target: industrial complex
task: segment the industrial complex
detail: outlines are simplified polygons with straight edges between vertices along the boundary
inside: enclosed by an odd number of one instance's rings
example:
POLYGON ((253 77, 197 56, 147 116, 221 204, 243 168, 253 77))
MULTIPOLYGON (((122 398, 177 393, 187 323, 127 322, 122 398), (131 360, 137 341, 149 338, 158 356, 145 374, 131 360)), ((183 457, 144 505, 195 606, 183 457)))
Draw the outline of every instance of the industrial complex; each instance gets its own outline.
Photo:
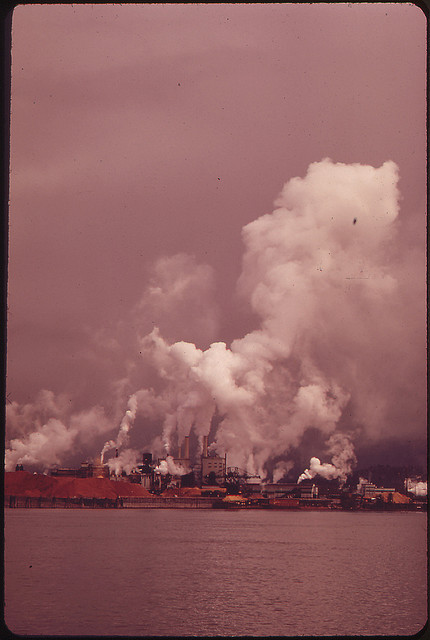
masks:
POLYGON ((120 465, 104 463, 99 455, 92 461, 83 461, 78 468, 52 468, 48 473, 40 474, 28 472, 19 464, 14 472, 5 472, 5 506, 13 508, 19 507, 118 508, 215 508, 232 509, 253 508, 276 509, 310 509, 427 510, 427 497, 413 494, 405 480, 404 490, 400 491, 398 487, 382 487, 362 479, 353 490, 340 486, 337 481, 328 482, 318 476, 298 482, 266 482, 235 467, 227 467, 227 455, 220 456, 209 450, 207 435, 203 439, 201 454, 191 460, 189 437, 187 435, 178 450, 178 456, 153 459, 151 452, 143 452, 141 462, 127 472, 121 469, 120 465))
MULTIPOLYGON (((234 468, 227 469, 227 456, 221 457, 208 451, 208 437, 204 436, 202 453, 199 457, 197 464, 193 463, 190 456, 189 436, 186 435, 176 457, 168 456, 154 461, 152 453, 144 452, 140 462, 128 473, 115 464, 115 471, 112 471, 109 464, 102 462, 99 455, 91 462, 82 462, 79 468, 54 468, 50 470, 50 475, 54 477, 99 478, 109 478, 113 480, 123 480, 141 485, 149 491, 159 494, 168 488, 198 487, 212 485, 216 490, 225 482, 227 477, 238 474, 238 470, 234 468)), ((251 477, 242 472, 243 479, 251 477)), ((118 450, 116 450, 116 457, 118 457, 118 450)))

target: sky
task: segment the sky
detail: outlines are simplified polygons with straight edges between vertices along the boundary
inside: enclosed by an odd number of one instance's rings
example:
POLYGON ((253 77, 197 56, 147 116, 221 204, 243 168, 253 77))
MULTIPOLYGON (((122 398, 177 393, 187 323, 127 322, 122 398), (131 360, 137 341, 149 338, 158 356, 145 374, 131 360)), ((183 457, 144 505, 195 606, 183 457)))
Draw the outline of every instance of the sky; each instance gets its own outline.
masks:
POLYGON ((303 471, 312 457, 341 477, 358 463, 424 464, 426 429, 426 18, 419 8, 408 3, 334 4, 266 4, 22 5, 15 8, 12 20, 11 127, 7 348, 6 469, 20 463, 35 469, 75 464, 104 450, 107 461, 116 446, 125 465, 133 465, 145 449, 157 456, 174 455, 184 436, 190 434, 194 454, 208 433, 212 451, 228 456, 228 463, 269 478, 303 471))

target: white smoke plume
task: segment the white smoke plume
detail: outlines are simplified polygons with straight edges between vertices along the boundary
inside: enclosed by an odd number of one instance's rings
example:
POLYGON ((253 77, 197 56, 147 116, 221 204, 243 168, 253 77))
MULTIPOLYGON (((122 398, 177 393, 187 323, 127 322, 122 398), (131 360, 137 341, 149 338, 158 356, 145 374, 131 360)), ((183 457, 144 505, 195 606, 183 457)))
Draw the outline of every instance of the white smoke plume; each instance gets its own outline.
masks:
MULTIPOLYGON (((264 464, 271 458, 299 444, 305 430, 312 426, 331 436, 349 400, 355 401, 355 418, 372 422, 377 414, 369 415, 358 401, 367 394, 374 399, 375 389, 366 386, 364 373, 368 362, 359 352, 371 319, 376 319, 381 307, 396 293, 396 282, 385 266, 386 243, 394 236, 393 224, 398 214, 397 167, 393 162, 387 162, 377 169, 368 166, 336 164, 327 159, 311 165, 305 178, 294 178, 287 183, 276 203, 278 208, 244 227, 243 234, 246 249, 239 286, 242 294, 248 296, 253 309, 261 318, 260 328, 232 342, 230 347, 219 341, 202 351, 192 343, 182 341, 170 344, 156 328, 141 340, 141 351, 164 385, 160 395, 170 404, 163 427, 165 450, 170 452, 174 436, 181 438, 194 428, 197 434, 207 433, 216 410, 222 419, 216 433, 215 448, 220 453, 227 450, 230 463, 265 476, 264 464), (344 324, 350 319, 353 330, 346 331, 344 324)), ((339 449, 334 465, 344 475, 342 457, 348 454, 339 449)))
POLYGON ((133 424, 135 419, 138 405, 136 394, 134 394, 129 398, 126 412, 122 419, 116 440, 110 440, 105 443, 101 452, 101 463, 103 463, 104 455, 106 452, 114 448, 119 448, 128 442, 129 431, 133 424))
POLYGON ((140 455, 140 453, 133 449, 125 449, 116 457, 109 459, 107 463, 110 473, 120 477, 123 471, 128 475, 133 469, 137 467, 140 455))
POLYGON ((165 338, 170 341, 182 340, 209 343, 214 339, 219 323, 219 309, 214 302, 215 282, 215 275, 212 267, 206 264, 198 264, 195 257, 182 253, 171 256, 164 256, 158 259, 153 267, 149 283, 142 297, 133 312, 136 324, 140 326, 140 332, 147 333, 149 323, 158 327, 165 338))
POLYGON ((167 456, 166 458, 160 461, 159 465, 155 466, 154 472, 159 473, 163 476, 169 474, 178 476, 182 476, 190 471, 182 465, 175 462, 172 456, 167 456))
POLYGON ((20 439, 12 439, 5 453, 5 467, 6 471, 13 471, 16 464, 29 465, 39 464, 46 468, 60 463, 63 456, 72 450, 77 433, 76 430, 66 427, 61 421, 51 417, 45 424, 41 425, 39 429, 20 439))
POLYGON ((32 466, 36 465, 41 466, 44 470, 61 463, 65 456, 72 454, 76 451, 93 443, 99 435, 108 432, 112 427, 111 421, 105 416, 103 408, 96 406, 91 409, 72 414, 70 406, 70 400, 64 395, 56 396, 49 390, 42 390, 34 402, 21 406, 16 401, 7 406, 6 413, 9 433, 16 435, 10 439, 5 451, 5 471, 13 471, 17 464, 32 466), (28 431, 29 425, 33 430, 28 431))
POLYGON ((356 462, 356 457, 353 444, 349 435, 339 432, 335 432, 328 440, 329 451, 332 455, 332 464, 341 472, 339 476, 343 482, 351 472, 356 462))
POLYGON ((273 472, 273 482, 276 483, 280 481, 283 477, 287 475, 294 465, 293 461, 279 461, 275 466, 273 472))
POLYGON ((337 432, 328 439, 329 450, 332 455, 332 463, 321 463, 320 459, 316 457, 311 457, 309 467, 298 477, 297 484, 306 479, 312 479, 318 475, 323 478, 331 480, 337 478, 343 483, 351 472, 356 460, 356 458, 351 440, 347 435, 337 432))

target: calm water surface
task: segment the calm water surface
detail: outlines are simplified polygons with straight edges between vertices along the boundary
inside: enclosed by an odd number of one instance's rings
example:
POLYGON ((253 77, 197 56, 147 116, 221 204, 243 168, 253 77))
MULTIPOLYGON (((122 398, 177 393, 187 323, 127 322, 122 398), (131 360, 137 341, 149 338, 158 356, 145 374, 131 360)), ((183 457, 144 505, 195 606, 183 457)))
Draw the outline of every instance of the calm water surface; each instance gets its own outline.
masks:
POLYGON ((408 635, 420 631, 427 618, 427 558, 426 513, 302 512, 158 510, 8 510, 5 515, 5 613, 7 626, 16 634, 59 635, 225 636, 370 635, 408 635))

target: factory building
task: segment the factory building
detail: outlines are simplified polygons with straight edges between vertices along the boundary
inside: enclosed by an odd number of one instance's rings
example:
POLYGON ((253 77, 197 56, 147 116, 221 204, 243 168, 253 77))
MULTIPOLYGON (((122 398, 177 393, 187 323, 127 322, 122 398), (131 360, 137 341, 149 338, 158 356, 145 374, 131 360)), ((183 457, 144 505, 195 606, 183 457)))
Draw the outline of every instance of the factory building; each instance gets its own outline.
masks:
MULTIPOLYGON (((192 464, 190 452, 190 438, 187 434, 178 449, 178 456, 154 460, 151 452, 144 452, 140 463, 129 472, 119 469, 114 473, 110 473, 109 464, 103 464, 100 455, 96 456, 94 460, 82 462, 79 468, 52 468, 49 475, 60 477, 91 478, 111 478, 142 485, 146 490, 159 492, 169 486, 182 487, 192 487, 196 485, 203 485, 208 488, 213 487, 217 489, 226 481, 226 455, 222 457, 210 452, 208 448, 208 436, 204 436, 202 453, 197 464, 192 464)), ((114 456, 118 458, 118 449, 114 456)))
POLYGON ((101 456, 99 455, 97 456, 96 456, 92 465, 92 477, 100 478, 109 477, 109 469, 108 465, 104 465, 101 461, 101 456))
POLYGON ((289 496, 305 499, 313 499, 318 498, 318 486, 309 480, 305 480, 298 484, 293 482, 275 483, 267 483, 262 486, 262 491, 264 495, 270 498, 290 497, 289 496))
POLYGON ((191 471, 190 456, 189 436, 185 436, 183 444, 179 446, 179 450, 178 457, 174 459, 175 465, 179 466, 184 469, 187 473, 191 471))
POLYGON ((145 488, 149 490, 153 487, 154 481, 154 475, 152 455, 150 452, 144 452, 142 456, 142 464, 138 465, 137 469, 140 474, 140 482, 145 488))
POLYGON ((194 486, 194 472, 191 463, 190 455, 189 436, 185 436, 183 443, 179 447, 178 456, 174 458, 167 456, 167 458, 159 459, 155 466, 154 473, 152 477, 152 488, 158 492, 170 487, 175 487, 179 488, 184 486, 194 486))
POLYGON ((262 485, 262 491, 264 495, 267 495, 267 497, 274 498, 283 497, 292 494, 293 491, 296 491, 298 486, 297 483, 288 482, 280 483, 266 483, 262 485))
POLYGON ((300 488, 300 498, 305 499, 313 499, 318 498, 318 486, 315 484, 303 484, 300 488))
POLYGON ((249 480, 246 484, 246 489, 249 496, 257 496, 262 494, 262 486, 261 482, 257 481, 249 482, 249 480))
POLYGON ((102 464, 100 456, 96 456, 93 462, 86 461, 81 463, 80 468, 54 468, 50 470, 50 475, 57 477, 65 477, 88 478, 96 477, 99 478, 109 478, 109 470, 108 465, 102 464))
POLYGON ((54 468, 50 470, 50 475, 54 477, 90 477, 88 474, 86 468, 84 472, 79 468, 54 468))
POLYGON ((226 474, 226 454, 223 458, 215 454, 209 454, 208 447, 208 436, 203 436, 203 448, 201 458, 200 475, 201 485, 219 485, 224 482, 226 474))
POLYGON ((144 452, 142 455, 142 463, 138 464, 136 468, 135 468, 129 473, 128 478, 130 482, 142 485, 144 488, 149 490, 153 488, 154 482, 154 472, 152 460, 152 454, 148 452, 144 452))
POLYGON ((378 487, 374 484, 369 482, 370 483, 362 483, 357 486, 357 492, 367 498, 375 497, 376 495, 393 493, 395 492, 395 488, 378 487))

